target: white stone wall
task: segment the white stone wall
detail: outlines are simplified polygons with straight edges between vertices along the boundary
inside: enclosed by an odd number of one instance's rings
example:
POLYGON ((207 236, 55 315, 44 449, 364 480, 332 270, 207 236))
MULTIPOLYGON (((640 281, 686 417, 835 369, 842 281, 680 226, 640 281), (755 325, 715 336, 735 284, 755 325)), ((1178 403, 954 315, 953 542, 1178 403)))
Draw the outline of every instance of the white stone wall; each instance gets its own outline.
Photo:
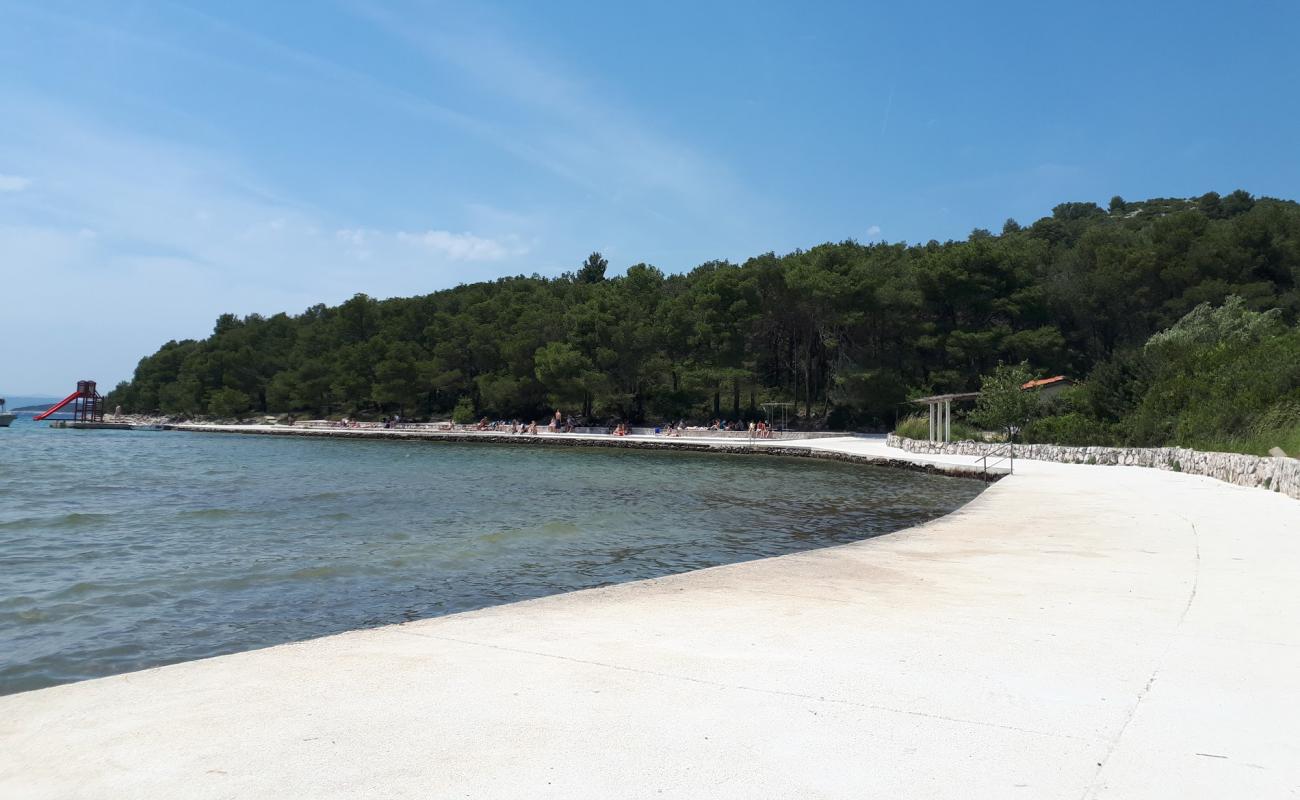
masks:
MULTIPOLYGON (((1242 454, 1203 452, 1182 448, 1073 447, 1045 444, 1017 444, 1014 449, 1016 458, 1066 463, 1137 466, 1178 471, 1210 477, 1237 485, 1269 489, 1300 500, 1300 459, 1263 457, 1242 454)), ((902 438, 891 433, 886 440, 888 446, 914 453, 982 456, 1003 445, 969 441, 938 443, 902 438)))

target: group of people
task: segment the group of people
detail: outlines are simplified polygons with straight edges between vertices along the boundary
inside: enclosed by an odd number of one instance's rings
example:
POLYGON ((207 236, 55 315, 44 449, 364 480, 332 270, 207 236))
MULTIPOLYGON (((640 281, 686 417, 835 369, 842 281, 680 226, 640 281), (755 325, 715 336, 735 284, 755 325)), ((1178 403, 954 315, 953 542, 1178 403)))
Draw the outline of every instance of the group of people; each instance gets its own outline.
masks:
MULTIPOLYGON (((491 420, 485 416, 471 428, 476 431, 509 433, 515 435, 536 435, 539 431, 538 421, 508 420, 491 420)), ((726 421, 717 418, 708 426, 707 431, 748 432, 753 438, 773 438, 773 429, 765 422, 726 421)), ((545 426, 547 433, 573 433, 578 425, 572 415, 564 415, 558 408, 545 426)), ((688 430, 687 422, 682 418, 674 422, 668 422, 654 429, 656 435, 683 436, 688 430)), ((632 427, 627 421, 621 421, 607 428, 609 435, 626 436, 632 434, 632 427)), ((382 418, 382 428, 394 428, 411 422, 398 415, 382 418)), ((363 427, 362 423, 348 417, 330 424, 336 427, 351 428, 363 427)), ((452 423, 443 423, 440 427, 445 430, 454 430, 452 423)), ((366 423, 367 427, 376 423, 366 423)))
MULTIPOLYGON (((508 420, 491 420, 484 416, 475 426, 474 430, 481 431, 504 432, 517 435, 524 434, 536 435, 539 431, 538 421, 523 421, 516 419, 508 420)), ((565 416, 558 408, 547 424, 546 429, 548 433, 572 433, 576 428, 576 423, 572 415, 565 416)))
POLYGON ((538 434, 538 428, 536 421, 529 422, 516 419, 510 420, 490 420, 485 416, 475 425, 474 430, 489 432, 503 432, 517 435, 522 434, 538 434))
MULTIPOLYGON (((747 423, 740 421, 724 421, 716 418, 708 427, 708 431, 748 432, 751 437, 758 438, 772 438, 773 430, 768 423, 761 421, 751 421, 747 423)), ((689 429, 685 419, 675 422, 669 422, 662 426, 655 428, 655 434, 675 437, 684 435, 689 429)), ((613 431, 616 435, 625 435, 627 430, 626 423, 619 426, 625 433, 620 434, 617 429, 613 431)), ((696 427, 697 431, 704 429, 696 427)))
POLYGON ((576 428, 576 424, 574 418, 570 415, 563 417, 561 411, 557 409, 548 425, 548 431, 552 433, 572 433, 576 428))
POLYGON ((747 423, 739 420, 733 421, 725 421, 716 418, 709 427, 709 431, 730 431, 747 432, 755 438, 772 438, 773 430, 768 423, 761 421, 751 421, 747 423))

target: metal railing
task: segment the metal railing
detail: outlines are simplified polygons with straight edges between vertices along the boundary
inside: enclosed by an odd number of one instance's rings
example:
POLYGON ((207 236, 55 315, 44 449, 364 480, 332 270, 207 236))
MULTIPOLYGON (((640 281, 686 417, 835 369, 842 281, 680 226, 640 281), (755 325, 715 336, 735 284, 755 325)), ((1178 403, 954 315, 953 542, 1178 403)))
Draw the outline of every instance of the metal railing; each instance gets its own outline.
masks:
POLYGON ((1005 462, 1007 464, 1008 474, 1014 473, 1014 443, 1008 442, 989 451, 981 457, 982 469, 986 476, 989 472, 990 465, 995 468, 1005 462))

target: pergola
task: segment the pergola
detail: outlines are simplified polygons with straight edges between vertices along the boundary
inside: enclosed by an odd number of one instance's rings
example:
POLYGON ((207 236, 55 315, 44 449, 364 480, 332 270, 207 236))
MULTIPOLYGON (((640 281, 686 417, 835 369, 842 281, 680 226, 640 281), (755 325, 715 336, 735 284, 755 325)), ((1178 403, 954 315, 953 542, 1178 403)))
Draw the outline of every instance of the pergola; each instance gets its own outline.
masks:
POLYGON ((774 418, 778 411, 780 416, 780 424, 779 431, 783 431, 787 430, 787 414, 788 410, 796 405, 795 403, 781 402, 769 402, 760 404, 764 410, 767 417, 768 424, 770 425, 774 422, 774 418))
POLYGON ((947 442, 951 441, 952 401, 972 400, 979 396, 978 392, 963 393, 945 394, 918 398, 910 402, 917 404, 924 404, 928 406, 929 420, 929 427, 928 440, 932 442, 936 441, 947 442))

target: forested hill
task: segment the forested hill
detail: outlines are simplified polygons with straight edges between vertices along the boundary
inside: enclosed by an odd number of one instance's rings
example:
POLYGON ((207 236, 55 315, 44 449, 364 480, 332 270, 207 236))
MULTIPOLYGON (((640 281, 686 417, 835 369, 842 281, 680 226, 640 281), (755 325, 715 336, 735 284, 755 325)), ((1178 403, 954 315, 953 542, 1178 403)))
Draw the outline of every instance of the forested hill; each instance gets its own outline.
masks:
POLYGON ((796 402, 801 424, 869 427, 892 424, 898 404, 918 392, 971 391, 996 364, 1027 362, 1037 373, 1082 376, 1142 345, 1201 303, 1240 295, 1249 310, 1281 309, 1281 320, 1292 327, 1300 310, 1300 205, 1237 192, 1185 200, 1061 204, 1049 216, 1023 227, 1010 219, 999 233, 976 229, 967 240, 919 245, 836 243, 784 255, 760 254, 741 264, 709 261, 686 274, 670 274, 641 263, 610 279, 597 253, 576 271, 556 278, 514 277, 382 302, 360 294, 337 307, 315 306, 296 316, 222 316, 208 339, 169 342, 141 361, 131 382, 120 384, 108 401, 132 410, 219 416, 264 412, 486 416, 534 418, 555 407, 597 419, 736 418, 769 401, 796 402))

